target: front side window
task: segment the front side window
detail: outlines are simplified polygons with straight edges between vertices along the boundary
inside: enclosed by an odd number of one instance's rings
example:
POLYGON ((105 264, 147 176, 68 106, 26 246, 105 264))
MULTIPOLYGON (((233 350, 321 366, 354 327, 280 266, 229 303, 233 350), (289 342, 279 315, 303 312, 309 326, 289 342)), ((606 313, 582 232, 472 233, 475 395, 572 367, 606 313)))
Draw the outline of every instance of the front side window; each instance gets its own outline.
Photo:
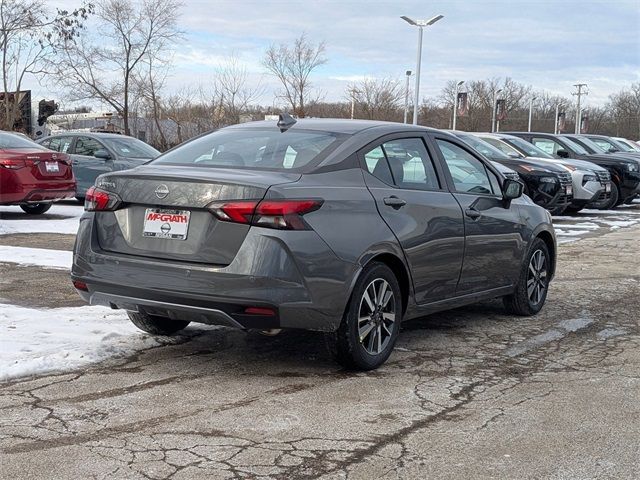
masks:
POLYGON ((483 163, 471 154, 462 148, 446 140, 437 139, 436 142, 442 154, 448 169, 451 174, 456 191, 461 193, 484 194, 491 195, 495 193, 488 175, 487 169, 483 163))
POLYGON ((317 162, 332 148, 338 145, 345 136, 328 132, 290 130, 283 132, 272 129, 262 129, 244 128, 242 129, 224 129, 198 138, 170 151, 156 159, 153 163, 200 167, 213 167, 259 169, 282 171, 295 171, 307 168, 317 162))
POLYGON ((498 149, 505 154, 511 157, 515 158, 519 158, 524 156, 514 148, 500 140, 492 137, 482 137, 483 140, 498 149))
POLYGON ((601 138, 594 138, 593 140, 600 148, 606 152, 607 152, 615 150, 620 150, 613 143, 601 138))
POLYGON ((410 138, 388 141, 382 146, 392 171, 396 185, 402 188, 425 190, 438 190, 440 187, 433 163, 430 157, 422 139, 418 138, 410 138))
POLYGON ((546 153, 550 155, 557 155, 558 150, 565 150, 563 146, 553 140, 545 138, 532 138, 532 143, 537 147, 542 150, 546 153))
POLYGON ((98 141, 92 138, 88 137, 78 137, 75 144, 74 153, 77 155, 90 156, 94 156, 96 151, 105 148, 98 141))
POLYGON ((510 144, 526 154, 526 156, 553 159, 554 157, 553 155, 526 141, 518 137, 510 137, 504 141, 510 144))

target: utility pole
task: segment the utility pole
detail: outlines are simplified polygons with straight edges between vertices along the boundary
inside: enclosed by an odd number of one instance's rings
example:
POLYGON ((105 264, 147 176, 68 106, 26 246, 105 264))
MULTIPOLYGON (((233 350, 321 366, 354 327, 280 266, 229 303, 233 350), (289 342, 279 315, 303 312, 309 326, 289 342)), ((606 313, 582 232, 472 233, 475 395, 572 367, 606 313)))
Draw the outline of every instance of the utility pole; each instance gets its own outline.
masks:
POLYGON ((577 105, 575 125, 575 134, 580 134, 580 130, 581 116, 582 115, 581 108, 581 95, 588 95, 588 91, 584 92, 582 89, 588 85, 585 83, 580 83, 572 85, 577 88, 577 92, 573 92, 572 95, 577 96, 577 105))
POLYGON ((411 70, 407 70, 406 73, 405 97, 404 110, 404 122, 406 125, 408 118, 408 114, 409 92, 409 83, 412 72, 411 70))

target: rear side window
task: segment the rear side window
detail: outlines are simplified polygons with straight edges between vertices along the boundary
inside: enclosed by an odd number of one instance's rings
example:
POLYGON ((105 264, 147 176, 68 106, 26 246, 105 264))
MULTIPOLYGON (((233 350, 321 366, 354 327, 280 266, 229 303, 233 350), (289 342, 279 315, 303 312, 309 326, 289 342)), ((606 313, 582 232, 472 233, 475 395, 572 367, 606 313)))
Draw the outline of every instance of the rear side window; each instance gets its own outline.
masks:
POLYGON ((41 143, 46 147, 52 150, 64 153, 68 153, 69 150, 72 143, 72 137, 61 137, 55 136, 57 137, 52 137, 46 141, 41 143))
POLYGON ((388 184, 393 184, 393 179, 383 150, 381 146, 379 146, 365 154, 365 164, 368 171, 379 179, 388 184))
POLYGON ((341 136, 328 132, 290 130, 283 132, 271 129, 237 129, 221 130, 198 138, 170 151, 152 163, 161 164, 184 165, 202 167, 215 167, 261 169, 288 171, 296 171, 317 163, 320 159, 340 142, 341 136))
MULTIPOLYGON (((450 142, 438 139, 436 142, 443 156, 448 169, 451 174, 456 191, 461 193, 484 194, 494 194, 492 183, 484 163, 462 148, 450 142)), ((497 177, 494 182, 497 183, 497 177)))

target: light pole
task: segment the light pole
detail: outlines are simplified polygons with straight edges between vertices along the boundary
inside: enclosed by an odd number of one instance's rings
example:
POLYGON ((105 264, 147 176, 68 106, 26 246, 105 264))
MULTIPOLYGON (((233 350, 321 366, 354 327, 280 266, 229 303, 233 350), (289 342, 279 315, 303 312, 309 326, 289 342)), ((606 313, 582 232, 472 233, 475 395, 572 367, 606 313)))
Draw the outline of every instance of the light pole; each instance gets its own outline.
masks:
POLYGON ((499 90, 494 90, 492 104, 492 110, 491 129, 491 133, 495 132, 496 126, 496 107, 497 97, 502 91, 502 89, 497 89, 499 90))
POLYGON ((406 73, 405 97, 404 112, 404 121, 405 125, 407 123, 408 115, 409 90, 409 83, 410 77, 413 73, 409 70, 407 70, 406 73))
POLYGON ((529 107, 528 127, 528 132, 531 132, 532 124, 532 117, 533 101, 538 97, 533 96, 530 98, 529 107))
POLYGON ((458 103, 458 92, 459 88, 463 83, 464 85, 464 80, 463 80, 456 82, 454 101, 453 111, 452 130, 456 130, 457 111, 458 103))
POLYGON ((354 119, 356 97, 356 94, 360 93, 359 90, 354 87, 350 90, 351 96, 351 119, 354 119))
POLYGON ((558 103, 557 105, 556 103, 555 113, 554 132, 554 134, 558 134, 559 113, 559 110, 561 105, 558 103))
POLYGON ((416 125, 418 118, 419 94, 421 67, 422 41, 424 27, 430 26, 443 18, 443 15, 438 15, 428 20, 414 20, 406 16, 401 16, 401 18, 411 25, 419 27, 418 44, 415 86, 414 101, 413 124, 416 125))

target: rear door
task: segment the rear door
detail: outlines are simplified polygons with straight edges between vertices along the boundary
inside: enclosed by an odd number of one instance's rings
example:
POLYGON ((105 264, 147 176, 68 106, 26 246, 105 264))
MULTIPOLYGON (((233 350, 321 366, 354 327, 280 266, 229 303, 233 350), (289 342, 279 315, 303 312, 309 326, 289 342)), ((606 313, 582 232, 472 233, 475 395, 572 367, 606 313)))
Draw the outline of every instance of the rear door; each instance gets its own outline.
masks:
POLYGON ((73 167, 77 182, 77 196, 83 196, 90 187, 94 185, 95 179, 100 175, 114 170, 113 165, 114 161, 113 157, 109 159, 96 158, 94 155, 97 150, 108 150, 101 142, 94 138, 86 136, 77 136, 72 151, 71 155, 73 163, 73 167))
POLYGON ((462 269, 456 295, 465 295, 511 285, 519 274, 522 255, 525 247, 521 234, 523 226, 517 206, 502 199, 499 177, 486 163, 464 144, 448 137, 442 137, 435 135, 433 139, 443 164, 446 168, 446 180, 464 214, 465 243, 462 269))
POLYGON ((413 280, 416 302, 423 304, 454 296, 460 273, 464 244, 462 211, 451 193, 447 191, 441 179, 442 173, 434 163, 422 136, 396 136, 387 137, 368 146, 360 152, 360 160, 365 173, 365 181, 376 202, 377 207, 382 217, 394 233, 403 249, 413 280))

